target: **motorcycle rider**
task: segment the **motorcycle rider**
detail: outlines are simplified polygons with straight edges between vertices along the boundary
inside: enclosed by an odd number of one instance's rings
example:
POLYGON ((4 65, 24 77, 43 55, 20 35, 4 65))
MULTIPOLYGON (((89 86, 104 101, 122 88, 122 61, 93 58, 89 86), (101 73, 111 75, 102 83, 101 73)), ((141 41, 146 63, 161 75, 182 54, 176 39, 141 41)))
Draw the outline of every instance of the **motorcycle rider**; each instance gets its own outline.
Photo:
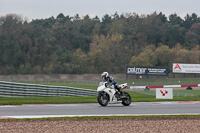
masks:
POLYGON ((103 72, 101 75, 101 77, 104 82, 106 81, 110 84, 115 86, 113 87, 118 90, 118 93, 119 91, 122 98, 123 96, 123 95, 121 87, 117 86, 119 85, 117 84, 112 76, 109 76, 108 72, 103 72))

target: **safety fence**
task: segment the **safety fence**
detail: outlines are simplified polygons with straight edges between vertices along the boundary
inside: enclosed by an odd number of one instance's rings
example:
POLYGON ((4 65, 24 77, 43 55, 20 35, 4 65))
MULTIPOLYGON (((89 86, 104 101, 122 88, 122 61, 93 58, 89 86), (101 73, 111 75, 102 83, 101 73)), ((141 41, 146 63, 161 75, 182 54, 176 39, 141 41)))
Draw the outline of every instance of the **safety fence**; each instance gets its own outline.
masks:
POLYGON ((97 96, 97 92, 95 90, 76 88, 72 87, 58 86, 51 86, 34 84, 30 84, 18 83, 10 82, 0 81, 0 97, 54 97, 71 96, 97 96))

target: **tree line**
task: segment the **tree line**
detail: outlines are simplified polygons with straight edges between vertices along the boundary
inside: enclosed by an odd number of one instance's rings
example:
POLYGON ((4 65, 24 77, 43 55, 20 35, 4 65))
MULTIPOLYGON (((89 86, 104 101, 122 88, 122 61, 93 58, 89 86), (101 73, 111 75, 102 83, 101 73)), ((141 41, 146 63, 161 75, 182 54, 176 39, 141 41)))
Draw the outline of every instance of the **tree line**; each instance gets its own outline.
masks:
POLYGON ((80 17, 77 13, 74 17, 66 16, 61 12, 56 18, 52 17, 45 19, 37 19, 29 22, 25 20, 20 16, 15 14, 10 14, 0 17, 0 74, 65 74, 100 73, 103 71, 107 71, 111 73, 125 73, 126 66, 168 66, 171 71, 172 63, 191 63, 196 64, 200 63, 200 50, 199 46, 200 42, 200 18, 194 13, 190 15, 188 13, 183 19, 175 13, 167 16, 161 12, 160 13, 154 12, 155 13, 144 15, 139 15, 135 13, 128 13, 119 15, 118 13, 111 15, 106 14, 100 19, 98 16, 91 18, 87 15, 80 17))

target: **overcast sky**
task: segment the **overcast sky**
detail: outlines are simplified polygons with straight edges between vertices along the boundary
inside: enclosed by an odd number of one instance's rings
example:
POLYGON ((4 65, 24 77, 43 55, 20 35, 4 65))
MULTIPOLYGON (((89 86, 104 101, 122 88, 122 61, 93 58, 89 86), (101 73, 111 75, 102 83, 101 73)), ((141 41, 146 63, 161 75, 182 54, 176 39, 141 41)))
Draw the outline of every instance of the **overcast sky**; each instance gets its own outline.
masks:
POLYGON ((196 13, 200 17, 200 0, 0 0, 0 16, 4 16, 7 14, 13 13, 21 15, 26 18, 30 21, 33 19, 39 19, 44 18, 42 19, 48 18, 52 16, 56 17, 58 14, 63 13, 66 17, 67 15, 72 16, 78 14, 81 16, 90 15, 88 16, 94 17, 97 15, 100 19, 106 14, 111 15, 116 12, 120 15, 123 13, 152 14, 154 11, 163 13, 167 16, 171 14, 175 13, 183 18, 188 14, 196 13))

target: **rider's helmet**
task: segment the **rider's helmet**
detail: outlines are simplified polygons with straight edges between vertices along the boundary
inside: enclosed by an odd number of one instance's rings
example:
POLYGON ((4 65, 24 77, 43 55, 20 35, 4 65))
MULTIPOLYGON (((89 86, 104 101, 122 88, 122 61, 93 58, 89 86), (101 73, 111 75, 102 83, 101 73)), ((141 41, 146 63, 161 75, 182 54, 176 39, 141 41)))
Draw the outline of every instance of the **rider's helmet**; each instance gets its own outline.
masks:
POLYGON ((101 78, 104 80, 106 80, 106 79, 108 76, 109 75, 108 72, 104 72, 101 74, 101 78))

